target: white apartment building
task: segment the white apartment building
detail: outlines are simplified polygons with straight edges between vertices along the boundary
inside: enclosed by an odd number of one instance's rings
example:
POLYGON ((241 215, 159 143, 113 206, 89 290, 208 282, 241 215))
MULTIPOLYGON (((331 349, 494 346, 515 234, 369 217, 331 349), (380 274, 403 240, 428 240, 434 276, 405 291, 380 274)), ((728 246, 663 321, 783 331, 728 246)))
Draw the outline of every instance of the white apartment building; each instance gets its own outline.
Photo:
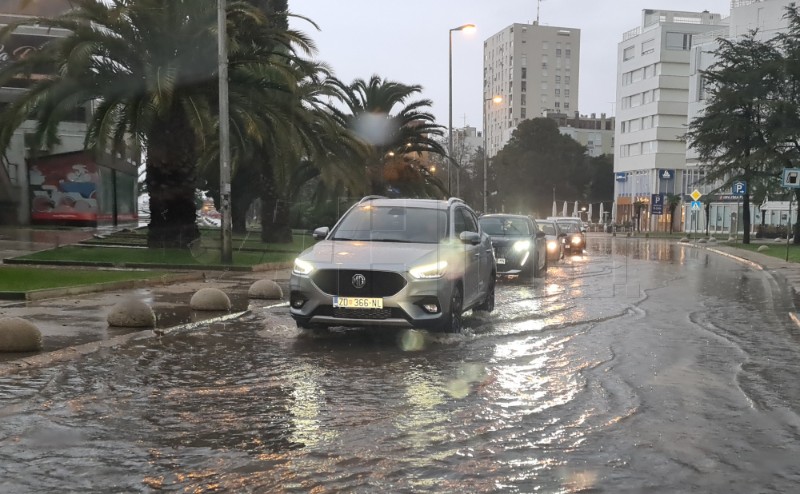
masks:
MULTIPOLYGON (((763 40, 769 40, 787 28, 787 21, 783 17, 787 7, 797 2, 786 0, 732 0, 730 16, 725 19, 725 26, 694 38, 690 54, 689 83, 689 96, 687 124, 704 112, 706 105, 705 94, 701 72, 708 69, 715 61, 713 53, 719 46, 718 38, 722 37, 735 39, 757 29, 757 37, 763 40)), ((709 233, 730 233, 733 225, 741 232, 743 228, 743 222, 734 220, 733 212, 737 218, 741 218, 742 208, 740 196, 716 192, 715 201, 710 204, 708 218, 703 210, 692 215, 689 201, 684 202, 683 217, 687 230, 705 231, 708 226, 709 233)), ((760 224, 786 224, 788 220, 795 221, 796 207, 790 214, 787 201, 770 201, 764 204, 751 204, 750 213, 752 232, 760 224)), ((687 196, 695 189, 706 195, 719 188, 722 184, 701 184, 704 173, 695 151, 689 147, 686 154, 686 169, 682 193, 687 196)))
POLYGON ((650 224, 649 204, 652 193, 680 193, 683 185, 683 174, 686 167, 686 145, 680 138, 686 131, 689 95, 690 52, 695 36, 720 28, 723 22, 722 15, 706 11, 693 12, 646 9, 642 11, 641 25, 623 34, 623 39, 618 45, 615 147, 614 155, 616 223, 634 222, 635 203, 644 203, 638 223, 641 229, 666 229, 669 225, 658 225, 655 221, 668 222, 668 214, 663 214, 650 224))
POLYGON ((513 131, 522 120, 539 117, 548 112, 570 113, 578 109, 579 68, 580 60, 580 29, 515 23, 485 40, 484 45, 484 82, 483 87, 484 125, 487 141, 487 155, 492 158, 509 140, 513 131), (496 103, 491 100, 499 95, 502 99, 502 103, 496 103))

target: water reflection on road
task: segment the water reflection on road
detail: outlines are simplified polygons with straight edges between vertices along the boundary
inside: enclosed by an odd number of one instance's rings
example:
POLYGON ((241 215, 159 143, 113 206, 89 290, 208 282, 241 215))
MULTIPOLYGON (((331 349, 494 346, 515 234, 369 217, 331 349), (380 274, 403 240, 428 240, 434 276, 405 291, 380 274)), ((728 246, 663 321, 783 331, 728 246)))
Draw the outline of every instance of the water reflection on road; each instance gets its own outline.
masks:
POLYGON ((586 253, 551 267, 547 278, 528 285, 512 280, 499 283, 495 313, 468 315, 466 335, 443 335, 412 331, 360 330, 300 333, 286 316, 286 308, 256 309, 241 318, 101 352, 60 366, 26 372, 0 380, 0 474, 7 492, 47 492, 66 489, 84 492, 160 490, 274 492, 484 492, 573 492, 590 489, 607 492, 788 492, 799 487, 798 452, 798 331, 787 315, 792 306, 787 290, 768 274, 692 247, 654 241, 594 239, 586 253))

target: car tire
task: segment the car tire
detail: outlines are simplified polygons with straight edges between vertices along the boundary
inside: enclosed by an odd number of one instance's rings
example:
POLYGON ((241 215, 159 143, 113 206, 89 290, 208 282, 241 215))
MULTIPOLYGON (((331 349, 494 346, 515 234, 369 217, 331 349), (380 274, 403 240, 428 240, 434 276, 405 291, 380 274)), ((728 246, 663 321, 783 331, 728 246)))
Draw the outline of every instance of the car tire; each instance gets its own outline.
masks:
POLYGON ((495 305, 496 276, 493 272, 491 279, 489 283, 489 288, 486 297, 482 303, 476 306, 475 310, 487 312, 493 312, 495 305))
POLYGON ((462 317, 463 311, 463 292, 460 283, 456 283, 451 294, 450 301, 449 313, 443 320, 441 328, 444 332, 449 333, 458 334, 462 332, 463 326, 463 321, 462 317))

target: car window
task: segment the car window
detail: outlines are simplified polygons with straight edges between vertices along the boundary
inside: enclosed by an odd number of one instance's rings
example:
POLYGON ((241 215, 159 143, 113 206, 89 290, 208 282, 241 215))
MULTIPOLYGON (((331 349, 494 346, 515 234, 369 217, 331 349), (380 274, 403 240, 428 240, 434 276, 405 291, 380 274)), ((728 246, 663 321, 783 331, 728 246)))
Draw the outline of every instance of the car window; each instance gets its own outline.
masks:
POLYGON ((447 217, 446 212, 442 210, 423 208, 410 208, 402 206, 383 206, 377 207, 369 205, 353 208, 343 219, 331 236, 332 240, 392 241, 422 243, 438 243, 446 236, 447 226, 447 217))
POLYGON ((479 229, 478 224, 473 214, 468 210, 464 208, 461 208, 461 211, 464 217, 466 230, 467 231, 478 233, 479 229))
POLYGON ((462 232, 467 230, 466 220, 462 212, 461 208, 454 211, 454 221, 455 231, 456 237, 462 232))
POLYGON ((526 236, 531 234, 530 223, 524 218, 491 217, 489 218, 481 218, 480 223, 486 233, 490 235, 501 236, 499 235, 517 236, 521 235, 526 236))
POLYGON ((580 227, 577 223, 570 221, 563 222, 558 222, 559 227, 563 232, 568 233, 575 233, 581 231, 580 227))
POLYGON ((538 223, 539 227, 539 229, 545 233, 547 235, 556 235, 555 227, 552 223, 548 223, 540 222, 542 223, 538 223))

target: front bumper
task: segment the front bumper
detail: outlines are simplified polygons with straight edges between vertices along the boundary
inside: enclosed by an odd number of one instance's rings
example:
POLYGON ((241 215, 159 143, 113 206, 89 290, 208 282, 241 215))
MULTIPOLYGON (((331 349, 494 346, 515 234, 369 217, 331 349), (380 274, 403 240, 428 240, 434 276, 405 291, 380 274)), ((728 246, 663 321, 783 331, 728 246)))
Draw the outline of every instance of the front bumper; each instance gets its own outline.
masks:
POLYGON ((405 275, 407 283, 401 290, 390 296, 381 297, 383 302, 383 309, 345 309, 333 307, 333 299, 337 294, 324 292, 309 276, 292 274, 290 281, 290 314, 301 326, 310 325, 361 327, 369 326, 401 328, 418 328, 431 329, 437 327, 449 312, 449 306, 453 283, 447 277, 431 280, 417 280, 405 275), (435 304, 439 310, 435 313, 428 312, 422 305, 435 304), (304 300, 299 304, 300 298, 304 300))

